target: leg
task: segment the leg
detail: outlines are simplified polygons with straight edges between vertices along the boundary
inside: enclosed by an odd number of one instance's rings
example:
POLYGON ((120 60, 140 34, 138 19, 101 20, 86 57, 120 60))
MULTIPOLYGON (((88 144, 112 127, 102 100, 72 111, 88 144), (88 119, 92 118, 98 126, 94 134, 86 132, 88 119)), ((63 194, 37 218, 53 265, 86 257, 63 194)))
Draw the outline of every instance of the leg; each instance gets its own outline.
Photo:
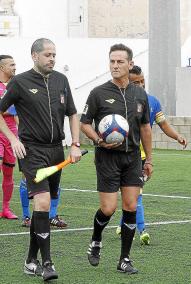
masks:
POLYGON ((115 211, 117 206, 117 200, 118 194, 117 192, 111 193, 100 192, 99 194, 100 200, 100 208, 96 213, 94 219, 94 227, 91 244, 90 244, 88 252, 88 259, 91 265, 96 266, 99 264, 100 254, 100 249, 102 246, 101 242, 102 238, 102 232, 109 222, 109 221, 111 217, 115 211))
POLYGON ((39 248, 42 259, 42 272, 43 280, 46 281, 53 279, 57 279, 58 275, 55 269, 51 259, 50 252, 50 223, 49 219, 50 199, 50 195, 57 198, 57 191, 59 186, 60 180, 61 171, 48 178, 44 180, 39 183, 35 183, 34 180, 36 173, 37 168, 41 168, 53 163, 54 156, 58 155, 60 160, 58 162, 62 159, 63 148, 60 146, 58 146, 58 150, 54 147, 46 148, 47 147, 32 146, 28 147, 27 144, 25 148, 27 154, 24 159, 22 159, 21 167, 24 174, 25 174, 27 185, 29 198, 33 198, 33 202, 32 227, 30 231, 30 244, 27 261, 26 260, 27 266, 32 260, 32 258, 37 257, 37 252, 39 248))
POLYGON ((136 220, 137 228, 139 232, 140 236, 140 241, 141 245, 149 245, 150 243, 150 236, 145 230, 144 212, 144 208, 142 200, 142 188, 140 194, 138 198, 137 209, 136 220))
MULTIPOLYGON (((2 166, 3 160, 1 156, 0 157, 0 173, 2 173, 2 166)), ((2 216, 2 212, 0 212, 0 219, 2 216)), ((1 150, 1 143, 0 145, 0 152, 1 150)))
POLYGON ((20 186, 19 189, 20 193, 20 197, 22 209, 22 217, 23 221, 22 226, 25 227, 30 227, 31 222, 30 217, 29 201, 28 196, 27 188, 26 183, 26 179, 24 175, 25 174, 22 174, 22 178, 20 182, 20 186))
POLYGON ((96 213, 94 219, 94 229, 92 237, 92 241, 96 241, 101 242, 102 236, 102 232, 103 230, 107 225, 108 224, 111 217, 115 211, 117 206, 117 200, 118 194, 117 192, 111 193, 100 192, 99 194, 100 202, 100 208, 96 213))
POLYGON ((50 210, 49 215, 49 219, 51 219, 55 218, 57 214, 57 210, 60 198, 60 187, 58 190, 58 197, 54 199, 52 198, 51 197, 50 210))
POLYGON ((40 249, 41 254, 42 258, 43 265, 46 261, 51 262, 50 255, 50 230, 48 214, 50 200, 50 196, 49 192, 43 192, 45 193, 36 194, 34 197, 34 209, 32 217, 31 225, 30 230, 30 243, 28 255, 24 268, 24 272, 28 274, 34 274, 38 275, 38 270, 42 273, 42 269, 43 268, 39 269, 39 263, 37 259, 38 250, 40 249))
POLYGON ((45 193, 36 194, 34 197, 34 209, 33 213, 34 221, 34 228, 36 235, 37 240, 40 250, 42 258, 42 262, 43 264, 47 261, 51 262, 50 251, 50 233, 49 216, 50 196, 49 192, 43 192, 45 193))
MULTIPOLYGON (((141 187, 141 191, 139 196, 138 197, 137 207, 136 214, 136 223, 138 231, 140 235, 140 241, 141 245, 146 244, 144 245, 149 245, 150 243, 150 235, 146 232, 145 231, 144 211, 144 208, 142 200, 142 189, 141 187)), ((117 228, 116 230, 116 234, 119 235, 121 235, 121 227, 123 223, 123 219, 121 216, 120 224, 117 228)))
MULTIPOLYGON (((36 261, 37 257, 38 249, 40 249, 42 260, 43 269, 42 274, 44 281, 59 278, 54 268, 53 264, 51 260, 50 251, 50 229, 49 216, 50 196, 50 192, 45 192, 34 195, 34 208, 31 226, 30 235, 30 245, 29 250, 28 257, 26 261, 25 266, 26 267, 32 263, 34 263, 34 258, 36 261)), ((37 265, 35 273, 37 275, 37 265)))
POLYGON ((136 220, 137 228, 140 234, 144 231, 145 227, 144 220, 144 207, 142 201, 142 190, 141 188, 141 192, 139 196, 138 197, 137 207, 136 220))
MULTIPOLYGON (((3 163, 4 151, 5 147, 4 146, 3 141, 1 141, 1 136, 0 139, 0 173, 2 173, 2 167, 3 163)), ((4 212, 0 212, 0 218, 3 217, 2 214, 4 212)))
POLYGON ((28 257, 24 265, 24 272, 29 275, 34 275, 41 276, 42 274, 42 267, 37 259, 38 251, 39 251, 39 247, 34 227, 34 215, 32 215, 30 229, 30 244, 29 248, 28 257))
POLYGON ((123 219, 121 216, 120 223, 117 228, 116 230, 116 234, 119 235, 121 235, 121 227, 123 223, 123 219))
POLYGON ((11 146, 9 140, 4 137, 1 137, 0 150, 1 163, 1 167, 3 175, 2 185, 3 195, 3 205, 1 217, 3 217, 9 219, 19 219, 16 215, 12 213, 9 207, 11 198, 12 196, 14 186, 13 175, 13 170, 15 165, 16 159, 13 153, 12 147, 11 146))
POLYGON ((48 214, 50 198, 50 194, 47 192, 42 192, 44 193, 36 194, 34 197, 34 210, 32 216, 31 226, 30 231, 30 244, 27 261, 29 263, 32 259, 36 259, 39 248, 40 248, 43 263, 48 260, 50 261, 50 230, 48 214))
POLYGON ((133 274, 138 272, 137 269, 133 268, 133 267, 129 258, 131 248, 135 232, 136 226, 136 211, 137 201, 140 190, 140 188, 138 187, 128 186, 130 187, 123 187, 121 188, 122 200, 122 209, 123 213, 122 217, 123 219, 123 223, 121 227, 121 254, 119 263, 117 269, 121 272, 125 272, 129 274, 133 274))
POLYGON ((57 211, 60 199, 60 194, 61 190, 59 187, 58 192, 58 197, 54 199, 52 198, 51 197, 50 211, 49 213, 50 225, 58 228, 65 228, 67 227, 67 223, 62 219, 58 216, 57 211))
MULTIPOLYGON (((141 235, 145 229, 144 214, 144 208, 142 200, 142 189, 141 187, 140 193, 138 197, 137 207, 136 214, 136 223, 139 234, 141 235)), ((121 227, 123 223, 123 218, 121 217, 120 223, 116 230, 116 234, 120 235, 121 233, 121 227)))
POLYGON ((95 161, 97 177, 97 189, 99 193, 100 204, 100 208, 96 213, 94 219, 94 228, 91 242, 89 247, 88 254, 88 259, 91 265, 96 266, 99 264, 100 255, 100 251, 102 244, 101 242, 102 238, 102 233, 104 229, 108 224, 111 217, 114 213, 117 207, 118 192, 120 185, 121 171, 119 165, 120 165, 121 157, 120 153, 113 151, 114 152, 107 151, 101 148, 96 148, 95 153, 95 161))
POLYGON ((122 199, 123 219, 123 223, 121 233, 122 242, 121 255, 120 259, 125 258, 129 258, 130 251, 136 227, 136 213, 137 201, 140 190, 140 188, 138 187, 125 187, 121 188, 122 199))
POLYGON ((9 207, 11 198, 12 196, 14 184, 13 179, 13 171, 14 165, 12 164, 8 164, 8 163, 2 165, 3 178, 2 182, 3 196, 3 206, 1 216, 2 217, 9 219, 18 219, 18 217, 14 214, 11 211, 9 207))

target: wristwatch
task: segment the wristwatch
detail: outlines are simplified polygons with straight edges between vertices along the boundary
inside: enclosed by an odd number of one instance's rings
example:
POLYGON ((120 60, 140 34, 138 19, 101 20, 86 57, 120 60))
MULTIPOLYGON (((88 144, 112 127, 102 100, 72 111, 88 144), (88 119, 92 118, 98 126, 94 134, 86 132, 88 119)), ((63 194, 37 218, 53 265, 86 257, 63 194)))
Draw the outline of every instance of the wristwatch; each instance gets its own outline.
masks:
POLYGON ((80 147, 80 142, 72 142, 71 146, 73 146, 80 147))
POLYGON ((93 142, 94 146, 100 147, 99 146, 100 142, 104 141, 100 138, 97 139, 93 142))

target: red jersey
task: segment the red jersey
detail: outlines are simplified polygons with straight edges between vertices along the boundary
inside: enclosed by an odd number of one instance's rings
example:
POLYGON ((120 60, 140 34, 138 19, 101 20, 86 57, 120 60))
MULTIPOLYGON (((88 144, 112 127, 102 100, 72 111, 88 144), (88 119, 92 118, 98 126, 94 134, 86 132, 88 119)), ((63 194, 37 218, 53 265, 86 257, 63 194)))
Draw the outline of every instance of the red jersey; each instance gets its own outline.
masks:
MULTIPOLYGON (((18 134, 17 125, 15 121, 14 116, 10 114, 11 115, 7 115, 3 116, 4 119, 7 125, 12 132, 17 136, 18 134)), ((6 89, 6 85, 0 81, 0 99, 4 94, 6 89)), ((0 131, 0 138, 1 136, 5 137, 0 131)))

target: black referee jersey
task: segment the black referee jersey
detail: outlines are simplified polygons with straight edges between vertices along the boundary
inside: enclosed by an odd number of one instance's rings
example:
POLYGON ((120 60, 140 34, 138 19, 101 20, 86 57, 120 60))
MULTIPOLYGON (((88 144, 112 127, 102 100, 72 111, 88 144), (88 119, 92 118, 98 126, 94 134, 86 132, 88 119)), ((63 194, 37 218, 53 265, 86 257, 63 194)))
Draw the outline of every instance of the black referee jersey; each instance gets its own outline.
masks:
MULTIPOLYGON (((98 130, 98 125, 102 118, 110 114, 118 114, 126 118, 129 124, 128 147, 128 151, 139 150, 140 142, 140 128, 141 124, 145 124, 150 123, 150 114, 147 95, 145 91, 141 88, 132 83, 129 84, 126 89, 121 89, 110 81, 109 81, 95 88, 91 91, 86 103, 84 110, 81 117, 81 122, 87 124, 91 124, 94 120, 96 133, 98 130)), ((126 151, 125 142, 119 147, 114 150, 126 151)))
POLYGON ((7 91, 4 97, 0 101, 0 111, 4 112, 14 103, 19 119, 19 137, 22 142, 26 143, 49 144, 55 144, 60 143, 65 137, 63 130, 65 115, 70 116, 76 113, 76 109, 73 100, 69 84, 66 76, 56 71, 51 72, 48 78, 44 77, 33 69, 15 76, 7 86, 7 91))

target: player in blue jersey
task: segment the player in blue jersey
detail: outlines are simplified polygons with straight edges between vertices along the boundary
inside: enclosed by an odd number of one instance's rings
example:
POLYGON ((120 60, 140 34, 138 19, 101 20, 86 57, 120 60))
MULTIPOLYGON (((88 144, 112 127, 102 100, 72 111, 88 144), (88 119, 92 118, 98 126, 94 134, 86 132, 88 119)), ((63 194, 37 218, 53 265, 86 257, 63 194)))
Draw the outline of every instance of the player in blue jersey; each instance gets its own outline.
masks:
MULTIPOLYGON (((151 127, 152 127, 154 123, 158 124, 162 131, 169 137, 175 140, 179 143, 185 148, 187 146, 187 142, 186 139, 176 132, 176 130, 172 128, 166 119, 164 114, 162 111, 161 105, 158 99, 155 97, 148 94, 148 98, 150 110, 150 123, 151 127)), ((136 218, 136 222, 138 231, 140 234, 140 243, 142 244, 149 245, 150 243, 150 235, 145 231, 144 210, 143 204, 142 201, 142 190, 141 188, 140 194, 138 198, 136 218)), ((145 84, 144 75, 141 68, 138 66, 134 65, 134 67, 130 70, 129 74, 129 78, 130 82, 135 84, 143 88, 145 88, 145 84)), ((141 153, 142 163, 144 166, 145 158, 145 154, 143 149, 141 145, 140 150, 141 148, 141 153)), ((121 222, 116 231, 117 235, 121 233, 121 224, 123 222, 121 218, 121 222)), ((146 181, 146 176, 145 179, 146 181)))

